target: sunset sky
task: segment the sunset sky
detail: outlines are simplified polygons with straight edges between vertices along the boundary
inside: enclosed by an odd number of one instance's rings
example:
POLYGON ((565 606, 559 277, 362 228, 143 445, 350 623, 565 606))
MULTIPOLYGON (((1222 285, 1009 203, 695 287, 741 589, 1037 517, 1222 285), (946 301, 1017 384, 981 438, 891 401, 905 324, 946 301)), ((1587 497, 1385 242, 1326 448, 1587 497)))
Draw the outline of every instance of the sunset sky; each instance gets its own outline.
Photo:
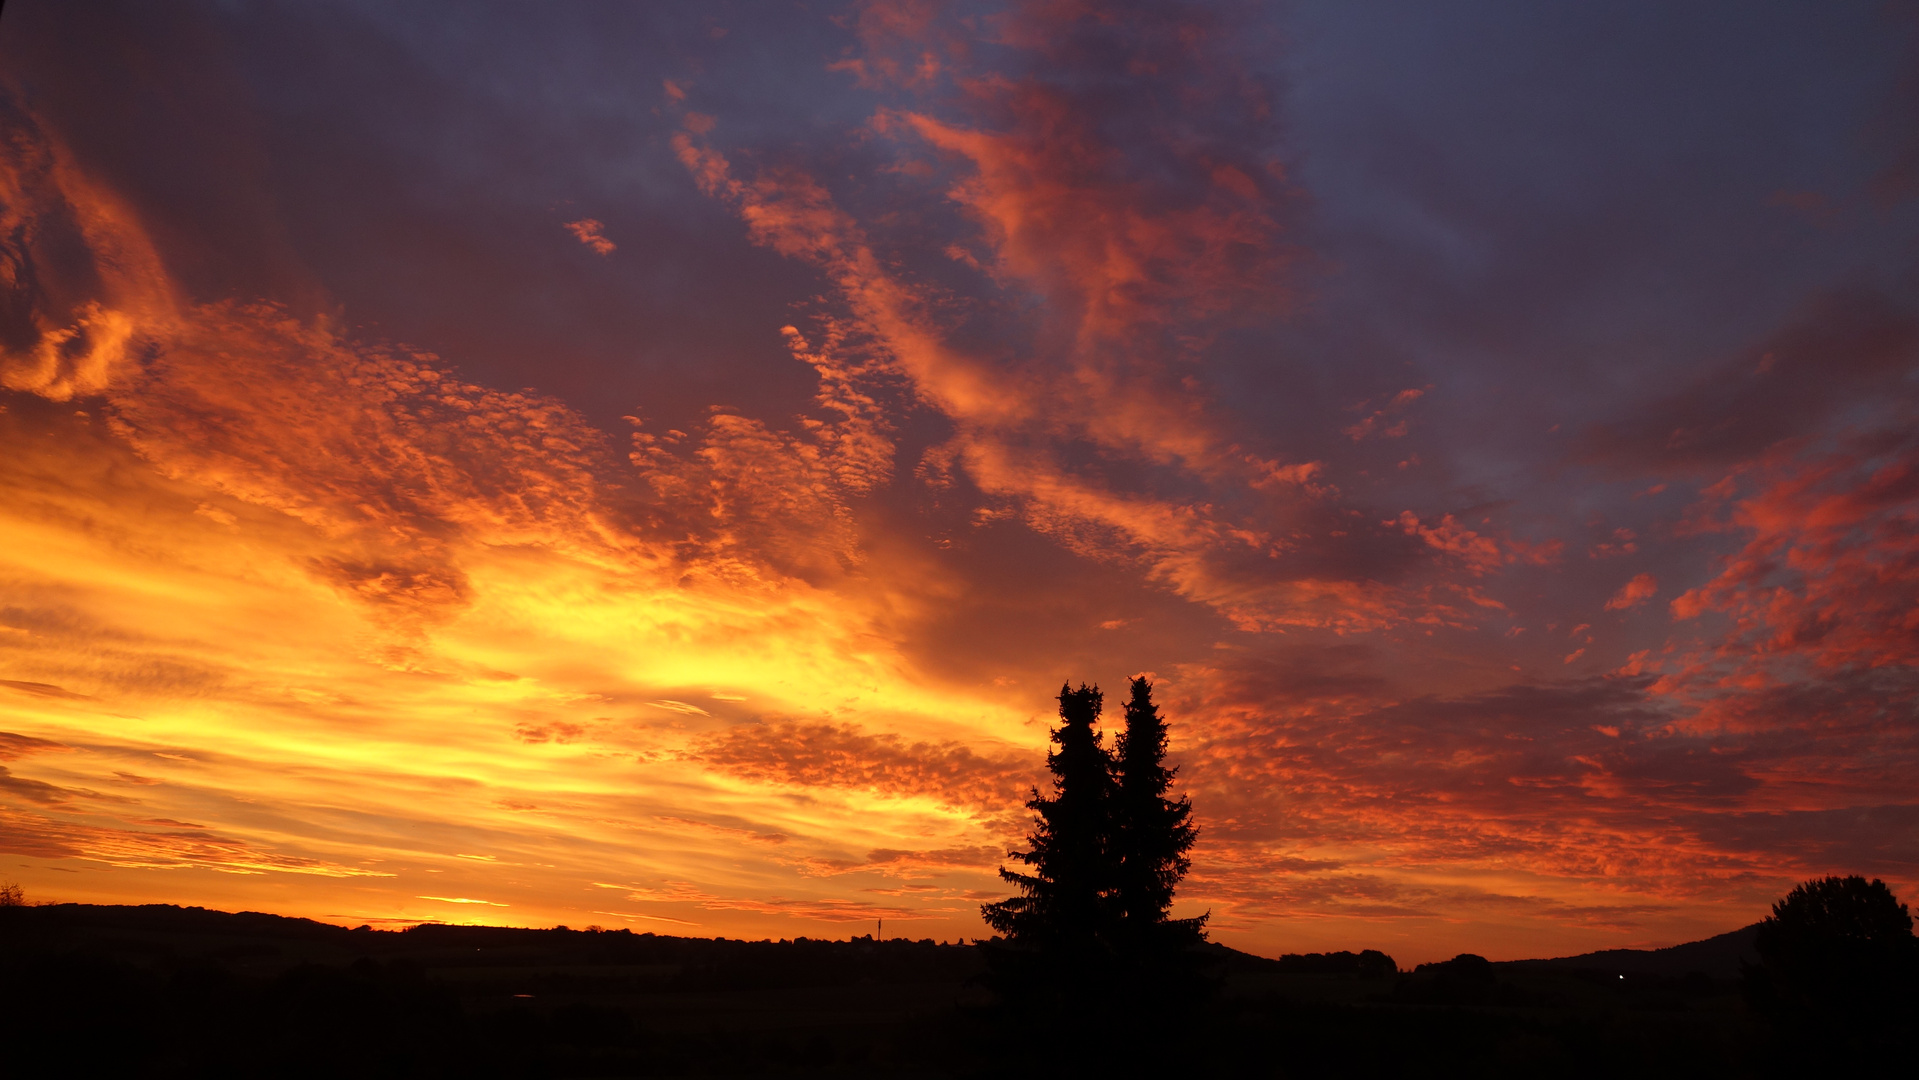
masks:
POLYGON ((1129 675, 1151 674, 1202 834, 1176 913, 1210 912, 1214 940, 1262 954, 1381 947, 1406 964, 1472 951, 1497 959, 1673 944, 1747 925, 1803 877, 1862 872, 1919 902, 1919 8, 1892 3, 969 3, 429 4, 7 2, 0 32, 0 873, 36 900, 185 903, 390 927, 428 920, 754 937, 978 937, 1005 850, 1021 845, 1062 681, 1099 683, 1115 717, 1129 675))

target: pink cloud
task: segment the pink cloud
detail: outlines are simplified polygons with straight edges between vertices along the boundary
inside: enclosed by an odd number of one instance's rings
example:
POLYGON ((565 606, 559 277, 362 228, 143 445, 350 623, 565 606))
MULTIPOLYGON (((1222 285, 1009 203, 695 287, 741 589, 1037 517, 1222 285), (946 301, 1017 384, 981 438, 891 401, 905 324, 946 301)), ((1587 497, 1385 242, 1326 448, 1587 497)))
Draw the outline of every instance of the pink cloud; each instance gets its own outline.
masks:
POLYGON ((596 219, 589 218, 566 223, 564 227, 575 236, 578 241, 600 255, 605 256, 617 251, 617 246, 605 236, 603 223, 596 219))

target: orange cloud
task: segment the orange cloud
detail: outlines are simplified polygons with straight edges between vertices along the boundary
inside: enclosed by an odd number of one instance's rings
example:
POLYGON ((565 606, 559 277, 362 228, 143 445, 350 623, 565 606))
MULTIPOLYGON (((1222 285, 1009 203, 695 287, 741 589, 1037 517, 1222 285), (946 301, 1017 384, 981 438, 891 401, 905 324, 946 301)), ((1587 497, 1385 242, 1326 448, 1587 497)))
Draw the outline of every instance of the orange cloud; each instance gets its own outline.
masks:
POLYGON ((605 236, 603 223, 595 219, 588 218, 566 223, 564 227, 582 244, 602 256, 607 256, 617 250, 616 244, 605 236))
POLYGON ((847 726, 807 725, 786 722, 737 726, 695 742, 688 750, 690 756, 710 767, 744 778, 792 786, 852 788, 892 797, 922 796, 974 812, 1000 812, 1023 801, 1023 793, 1039 779, 1031 755, 1008 750, 990 757, 960 743, 909 743, 894 735, 870 735, 847 726))
POLYGON ((1373 411, 1359 422, 1344 429, 1343 433, 1357 443, 1369 437, 1392 438, 1404 437, 1408 430, 1408 420, 1402 419, 1388 426, 1390 417, 1423 396, 1427 389, 1410 388, 1395 395, 1385 406, 1373 411))
MULTIPOLYGON (((172 869, 192 867, 251 876, 270 872, 342 878, 386 876, 382 872, 259 849, 242 840, 222 836, 197 826, 151 831, 76 824, 0 806, 0 850, 44 858, 79 858, 122 869, 172 869)), ((178 826, 181 822, 160 822, 178 826)))
POLYGON ((1656 594, 1658 587, 1656 579, 1649 573, 1641 573, 1636 575, 1629 581, 1604 605, 1606 610, 1625 610, 1643 603, 1656 594))
POLYGON ((0 760, 14 760, 35 753, 66 750, 70 748, 51 740, 35 738, 7 732, 0 732, 0 760))
POLYGON ((1674 617, 1687 621, 1713 611, 1731 616, 1737 629, 1721 653, 1755 663, 1802 657, 1821 668, 1906 666, 1919 663, 1919 544, 1911 527, 1919 501, 1919 456, 1906 439, 1887 447, 1878 436, 1865 436, 1826 454, 1766 459, 1745 479, 1744 492, 1734 497, 1731 485, 1710 493, 1729 499, 1724 518, 1705 522, 1703 528, 1746 533, 1745 546, 1727 558, 1714 579, 1673 599, 1674 617))
POLYGON ((124 371, 143 346, 172 327, 178 301, 157 252, 126 203, 78 169, 60 142, 45 135, 35 118, 6 101, 3 116, 15 133, 0 143, 0 231, 17 247, 18 257, 0 261, 0 286, 24 294, 31 343, 23 347, 0 345, 0 386, 63 401, 102 390, 124 371), (92 296, 76 300, 77 290, 40 278, 53 268, 72 265, 57 254, 70 231, 91 255, 92 296))
POLYGON ((1417 536, 1430 548, 1454 557, 1473 574, 1482 575, 1503 565, 1509 560, 1496 541, 1464 527, 1449 514, 1443 516, 1437 525, 1427 527, 1411 511, 1404 511, 1395 522, 1381 522, 1389 526, 1395 525, 1409 536, 1417 536))

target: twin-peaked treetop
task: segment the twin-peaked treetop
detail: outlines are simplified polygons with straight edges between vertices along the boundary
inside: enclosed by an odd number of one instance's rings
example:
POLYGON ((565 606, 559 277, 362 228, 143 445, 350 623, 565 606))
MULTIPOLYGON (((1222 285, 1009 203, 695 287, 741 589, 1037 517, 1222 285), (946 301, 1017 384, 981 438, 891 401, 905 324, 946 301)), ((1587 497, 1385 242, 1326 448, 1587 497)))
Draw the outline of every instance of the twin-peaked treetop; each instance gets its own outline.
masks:
POLYGON ((1151 699, 1151 683, 1142 677, 1133 679, 1125 729, 1109 755, 1095 726, 1104 700, 1098 688, 1063 686, 1059 697, 1061 724, 1051 735, 1056 746, 1046 760, 1055 782, 1050 797, 1035 791, 1027 806, 1038 814, 1027 851, 1008 854, 1032 869, 1027 874, 1001 868, 1002 878, 1020 888, 1022 894, 981 908, 986 923, 1017 945, 1066 954, 1123 956, 1203 941, 1204 918, 1174 920, 1168 917, 1174 893, 1190 864, 1187 854, 1197 837, 1188 799, 1167 797, 1177 770, 1166 768, 1167 729, 1151 699))

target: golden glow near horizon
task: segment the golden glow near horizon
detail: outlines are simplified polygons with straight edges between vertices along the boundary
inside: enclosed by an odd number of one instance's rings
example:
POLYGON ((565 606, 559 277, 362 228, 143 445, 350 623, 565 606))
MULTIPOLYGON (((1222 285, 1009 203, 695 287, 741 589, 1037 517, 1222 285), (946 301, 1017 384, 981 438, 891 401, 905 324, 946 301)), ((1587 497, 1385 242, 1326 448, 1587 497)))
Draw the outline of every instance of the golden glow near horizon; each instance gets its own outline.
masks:
MULTIPOLYGON (((965 736, 973 754, 1022 729, 1021 719, 997 702, 928 701, 875 642, 847 649, 856 632, 797 585, 684 585, 527 545, 457 545, 463 597, 452 612, 393 611, 314 574, 340 543, 320 530, 189 481, 161 479, 87 416, 38 416, 29 436, 17 413, 7 416, 9 445, 43 449, 7 461, 4 574, 10 597, 51 602, 65 620, 9 627, 10 665, 5 686, 10 731, 60 744, 14 762, 34 777, 8 830, 40 856, 69 856, 113 868, 79 894, 133 901, 159 885, 129 870, 174 868, 273 878, 269 891, 334 919, 486 919, 445 897, 509 909, 523 922, 618 920, 729 930, 749 921, 711 913, 798 910, 854 919, 969 914, 962 890, 981 887, 994 855, 977 811, 932 792, 887 792, 883 775, 868 785, 793 792, 706 766, 703 756, 736 717, 859 715, 865 730, 921 740, 965 736), (905 884, 930 851, 936 864, 964 851, 974 881, 918 891, 905 884), (843 897, 845 874, 859 875, 872 899, 843 897)), ((195 886, 229 902, 258 902, 257 886, 208 880, 195 886)))
POLYGON ((921 577, 913 594, 849 579, 828 590, 768 564, 750 544, 768 540, 801 569, 833 564, 837 505, 816 440, 781 477, 745 454, 794 449, 750 426, 671 480, 711 487, 794 484, 781 498, 793 521, 728 521, 695 557, 678 556, 610 520, 588 458, 608 441, 557 403, 459 384, 429 358, 359 348, 268 307, 182 305, 131 215, 41 146, 41 159, 14 162, 14 213, 71 213, 95 248, 138 255, 107 262, 106 295, 73 327, 42 327, 43 350, 9 363, 8 385, 37 394, 7 411, 0 563, 8 600, 6 717, 16 735, 6 834, 16 852, 86 867, 62 895, 127 902, 186 893, 211 903, 261 905, 342 921, 598 922, 725 932, 883 919, 932 921, 950 938, 968 931, 1007 834, 1005 800, 1029 776, 1044 736, 1010 701, 928 687, 889 643, 888 622, 909 620, 941 583, 921 577), (742 720, 796 726, 785 745, 731 734, 742 720), (74 362, 61 349, 103 325, 129 329, 74 362), (166 350, 157 372, 127 359, 128 341, 166 350), (912 775, 944 764, 948 774, 926 785, 912 775))
MULTIPOLYGON (((38 655, 51 684, 17 680, 15 706, 71 744, 112 738, 172 784, 237 768, 273 776, 276 800, 338 802, 335 812, 378 816, 393 806, 485 788, 492 794, 456 815, 475 829, 556 813, 572 841, 608 843, 677 806, 676 790, 707 808, 736 806, 804 829, 813 814, 804 806, 780 806, 684 764, 691 740, 750 705, 758 716, 793 709, 817 685, 851 688, 822 712, 851 708, 911 733, 940 727, 877 644, 848 648, 858 631, 797 583, 664 583, 649 565, 613 566, 532 544, 438 544, 441 566, 458 565, 457 599, 417 567, 371 572, 344 585, 316 579, 344 545, 321 530, 190 481, 161 479, 80 415, 14 442, 53 452, 10 460, 6 572, 14 593, 56 597, 78 625, 12 627, 15 647, 38 655), (642 811, 636 821, 577 818, 578 799, 642 811), (75 476, 101 477, 111 488, 75 489, 75 476), (106 506, 137 507, 137 513, 98 516, 106 506), (82 696, 63 685, 78 681, 94 691, 82 696)), ((1013 732, 1002 706, 978 702, 968 728, 1013 732)), ((322 858, 314 873, 372 873, 322 858)), ((913 828, 965 828, 936 814, 913 828)), ((396 853, 414 849, 395 828, 396 853)))
MULTIPOLYGON (((1218 938, 1260 952, 1382 947, 1408 963, 1473 950, 1498 958, 1682 941, 1742 925, 1795 876, 1907 865, 1873 845, 1804 840, 1904 805, 1911 772, 1893 723, 1856 707, 1866 683, 1919 661, 1898 619, 1910 586, 1910 451, 1870 439, 1782 444, 1682 480, 1632 479, 1639 494, 1675 487, 1661 532, 1551 520, 1520 536, 1489 500, 1424 514, 1368 500, 1369 473, 1335 459, 1405 435, 1432 388, 1398 386, 1340 409, 1317 453, 1290 455, 1203 378, 1209 348, 1294 307, 1290 174, 1263 150, 1150 146, 1192 190, 1154 190, 1067 89, 977 71, 937 101, 895 57, 906 24, 859 23, 864 59, 837 65, 865 90, 909 95, 864 123, 925 221, 737 148, 686 81, 664 83, 656 155, 755 252, 817 283, 818 295, 757 329, 809 383, 793 413, 755 416, 724 400, 698 402, 689 432, 665 427, 640 399, 614 431, 568 401, 462 374, 461 358, 352 328, 354 312, 267 295, 197 296, 133 198, 87 170, 55 122, 10 103, 0 182, 1 285, 33 300, 0 361, 0 867, 37 899, 253 908, 353 925, 446 921, 777 938, 888 931, 950 940, 983 935, 977 905, 1005 894, 994 870, 1023 838, 1061 679, 1107 684, 1150 665, 1202 832, 1179 912, 1211 911, 1218 938), (1673 536, 1702 545, 1693 581, 1629 560, 1673 536), (916 265, 921 227, 953 233, 935 272, 916 265), (1828 688, 1782 713, 1774 690, 1828 688)), ((608 212, 564 207, 550 239, 598 268, 647 255, 608 212)), ((1020 8, 1001 46, 1050 40, 1066 12, 1020 8)), ((1203 59, 1169 55, 1156 70, 1238 103, 1203 59)), ((1807 319, 1878 318, 1845 305, 1807 319)))

